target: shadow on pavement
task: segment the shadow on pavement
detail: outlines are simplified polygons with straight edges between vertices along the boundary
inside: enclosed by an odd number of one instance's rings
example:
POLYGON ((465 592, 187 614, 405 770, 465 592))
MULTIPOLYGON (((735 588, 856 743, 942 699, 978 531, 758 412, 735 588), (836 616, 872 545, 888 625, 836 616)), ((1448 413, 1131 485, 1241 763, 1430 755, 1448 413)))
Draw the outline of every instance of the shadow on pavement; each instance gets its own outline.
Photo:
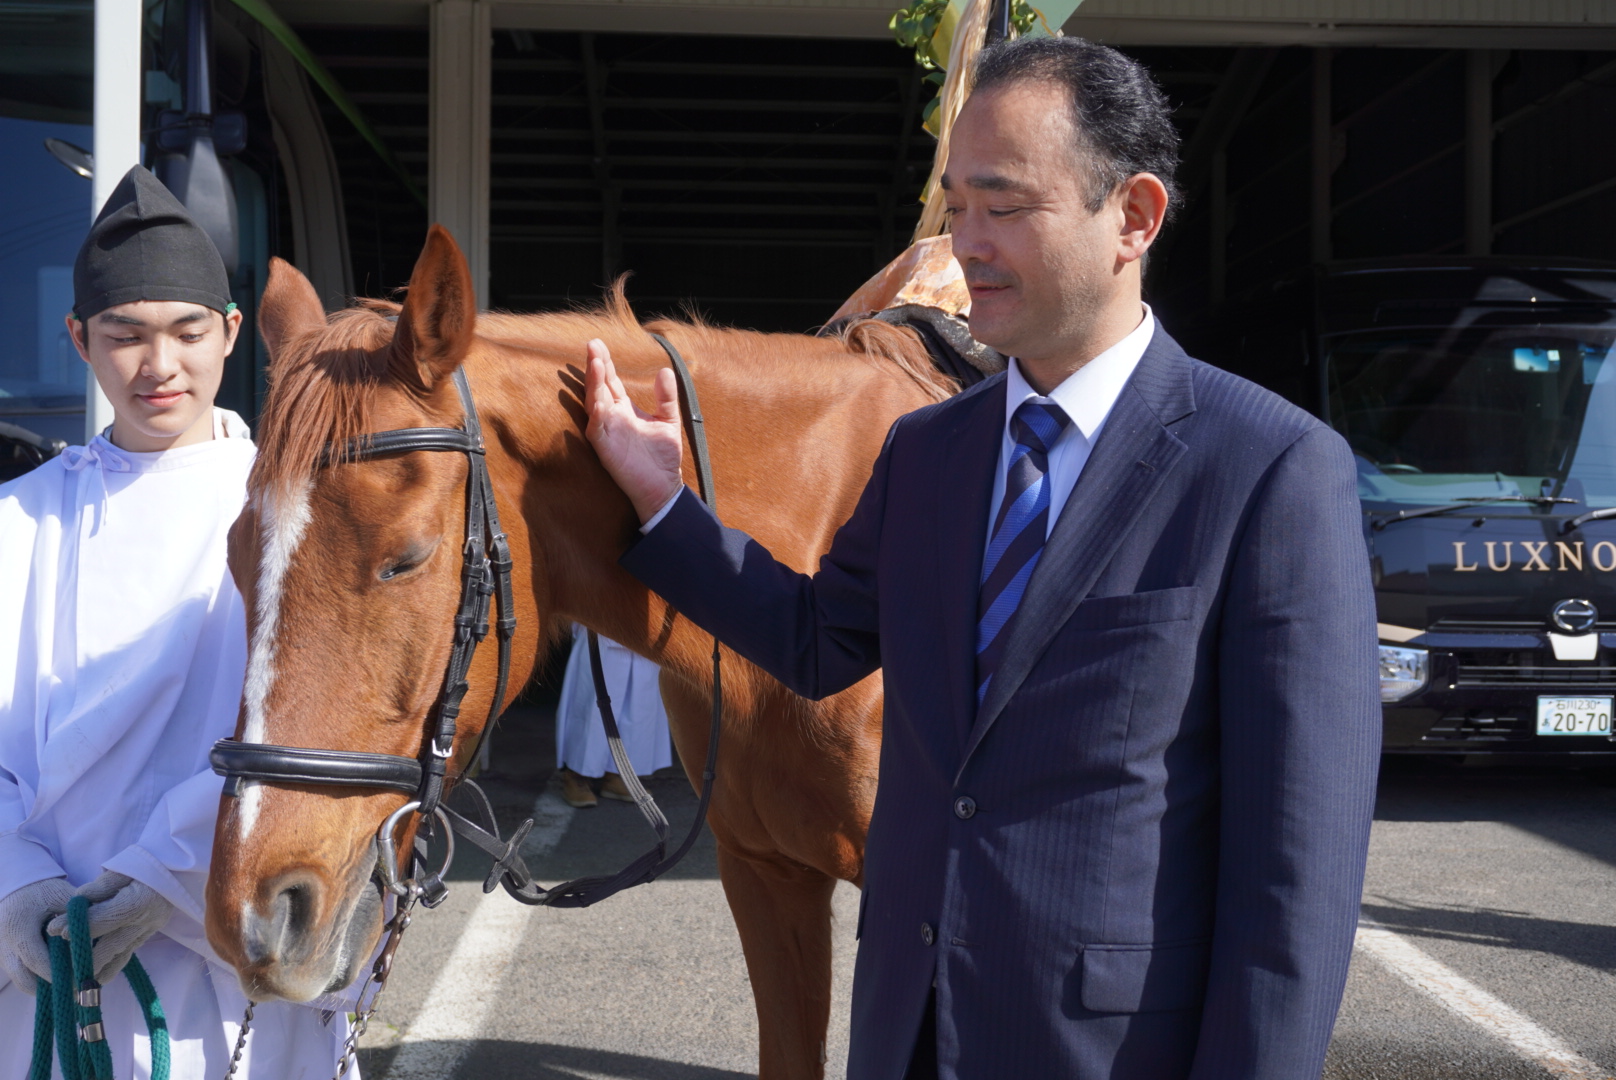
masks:
POLYGON ((1384 821, 1435 822, 1493 821, 1507 824, 1616 867, 1616 831, 1599 824, 1616 818, 1616 787, 1609 786, 1607 774, 1587 774, 1571 766, 1522 764, 1507 762, 1459 765, 1456 759, 1446 762, 1390 756, 1383 760, 1375 818, 1384 821))
POLYGON ((1616 971, 1616 926, 1571 922, 1539 918, 1523 912, 1463 906, 1404 903, 1391 898, 1379 897, 1379 904, 1367 898, 1361 908, 1363 914, 1405 937, 1447 940, 1496 948, 1519 949, 1553 954, 1585 966, 1606 971, 1616 971))
MULTIPOLYGON (((742 1080, 755 1074, 642 1056, 552 1044, 488 1040, 479 1040, 454 1072, 460 1077, 520 1077, 524 1080, 593 1080, 598 1077, 613 1080, 742 1080)), ((377 1080, 382 1080, 397 1048, 359 1052, 360 1075, 377 1080)))

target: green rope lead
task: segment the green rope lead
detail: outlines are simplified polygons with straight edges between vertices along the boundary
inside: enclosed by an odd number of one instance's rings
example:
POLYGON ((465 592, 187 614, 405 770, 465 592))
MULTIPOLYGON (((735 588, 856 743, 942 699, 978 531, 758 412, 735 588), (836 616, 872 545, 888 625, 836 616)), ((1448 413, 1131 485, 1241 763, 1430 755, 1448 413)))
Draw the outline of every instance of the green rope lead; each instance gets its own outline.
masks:
POLYGON ((132 956, 123 971, 144 1014, 150 1038, 151 1080, 169 1080, 171 1051, 169 1033, 164 1012, 150 978, 138 958, 132 956))
MULTIPOLYGON (((74 896, 67 910, 71 943, 59 937, 48 938, 52 975, 49 983, 42 979, 37 982, 33 1057, 28 1080, 51 1080, 53 1037, 64 1080, 113 1080, 110 1047, 106 1041, 100 1005, 100 986, 93 978, 92 942, 88 930, 88 899, 74 896)), ((150 1037, 151 1080, 170 1080, 171 1050, 166 1018, 150 978, 138 958, 131 957, 124 971, 144 1016, 150 1037)))
POLYGON ((75 1017, 81 1059, 86 1077, 95 1080, 112 1080, 112 1066, 110 1050, 106 1040, 100 1005, 101 986, 94 978, 92 942, 89 930, 88 912, 89 904, 86 898, 76 896, 69 901, 67 915, 70 950, 77 1008, 75 1017))
POLYGON ((36 1013, 34 1033, 33 1055, 28 1080, 50 1080, 51 1066, 54 1055, 53 1045, 54 1033, 52 1019, 51 984, 43 979, 36 979, 36 1013))
MULTIPOLYGON (((54 1015, 54 1030, 57 1052, 64 1080, 83 1080, 85 1060, 78 1042, 75 1018, 76 1004, 73 999, 72 965, 69 947, 63 939, 53 937, 49 940, 52 975, 49 992, 54 1015)), ((44 1066, 48 1077, 49 1062, 44 1066)))

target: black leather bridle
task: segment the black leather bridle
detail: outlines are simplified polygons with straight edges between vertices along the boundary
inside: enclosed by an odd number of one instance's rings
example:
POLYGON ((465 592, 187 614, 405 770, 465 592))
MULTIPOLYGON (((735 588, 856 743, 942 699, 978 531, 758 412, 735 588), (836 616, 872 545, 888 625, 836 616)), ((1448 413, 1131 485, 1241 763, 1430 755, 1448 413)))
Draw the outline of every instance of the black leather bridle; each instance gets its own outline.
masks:
MULTIPOLYGON (((486 738, 499 715, 508 683, 512 640, 516 627, 511 581, 512 562, 487 467, 484 440, 469 383, 462 367, 453 377, 465 414, 463 428, 408 428, 363 435, 338 446, 328 446, 318 462, 322 468, 422 450, 466 453, 469 462, 461 598, 454 619, 455 635, 442 688, 428 722, 432 728, 419 758, 361 751, 323 750, 220 739, 209 754, 213 770, 226 778, 225 795, 239 796, 244 781, 397 790, 412 798, 388 817, 377 833, 377 873, 385 887, 401 897, 413 892, 426 907, 436 906, 448 892, 442 879, 453 858, 453 834, 458 834, 495 858, 483 892, 500 886, 523 903, 565 907, 586 907, 633 885, 649 882, 673 866, 690 850, 704 823, 713 787, 722 714, 722 691, 718 642, 714 639, 712 727, 697 816, 685 840, 671 856, 667 855, 668 821, 638 780, 622 746, 606 689, 595 633, 588 635, 592 673, 608 742, 623 779, 658 838, 657 845, 614 876, 578 879, 547 889, 535 883, 519 851, 534 822, 526 819, 507 840, 500 837, 491 804, 475 781, 448 773, 466 681, 477 647, 488 636, 491 602, 497 601, 498 682, 480 738, 486 738), (410 879, 399 880, 394 837, 398 823, 412 811, 428 825, 443 823, 449 852, 437 873, 424 870, 424 841, 419 837, 410 879), (468 793, 474 820, 443 802, 449 788, 468 793)), ((687 368, 676 348, 661 335, 653 334, 672 362, 684 403, 703 500, 712 503, 712 477, 699 402, 687 368)))

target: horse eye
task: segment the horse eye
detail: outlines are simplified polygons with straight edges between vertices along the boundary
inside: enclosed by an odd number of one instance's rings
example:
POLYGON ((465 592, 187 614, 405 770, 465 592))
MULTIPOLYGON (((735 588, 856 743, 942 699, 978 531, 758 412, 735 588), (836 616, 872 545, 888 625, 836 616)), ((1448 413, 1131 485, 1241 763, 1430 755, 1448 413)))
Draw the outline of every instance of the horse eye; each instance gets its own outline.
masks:
POLYGON ((379 572, 380 580, 390 580, 415 568, 418 564, 411 562, 402 562, 388 566, 379 572))

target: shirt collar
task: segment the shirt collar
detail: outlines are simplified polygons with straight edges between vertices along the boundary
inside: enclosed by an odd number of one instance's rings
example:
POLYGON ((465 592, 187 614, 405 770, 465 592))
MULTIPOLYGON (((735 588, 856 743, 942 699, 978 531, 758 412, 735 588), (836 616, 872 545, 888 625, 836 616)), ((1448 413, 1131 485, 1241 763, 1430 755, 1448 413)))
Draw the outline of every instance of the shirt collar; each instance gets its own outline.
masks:
MULTIPOLYGON (((1154 314, 1148 304, 1143 304, 1143 317, 1137 327, 1121 340, 1088 362, 1058 385, 1048 396, 1064 410, 1077 430, 1090 442, 1094 439, 1147 348, 1155 330, 1154 314)), ((1007 428, 1015 411, 1027 398, 1038 396, 1020 371, 1018 361, 1011 357, 1008 366, 1005 424, 1007 428)))

